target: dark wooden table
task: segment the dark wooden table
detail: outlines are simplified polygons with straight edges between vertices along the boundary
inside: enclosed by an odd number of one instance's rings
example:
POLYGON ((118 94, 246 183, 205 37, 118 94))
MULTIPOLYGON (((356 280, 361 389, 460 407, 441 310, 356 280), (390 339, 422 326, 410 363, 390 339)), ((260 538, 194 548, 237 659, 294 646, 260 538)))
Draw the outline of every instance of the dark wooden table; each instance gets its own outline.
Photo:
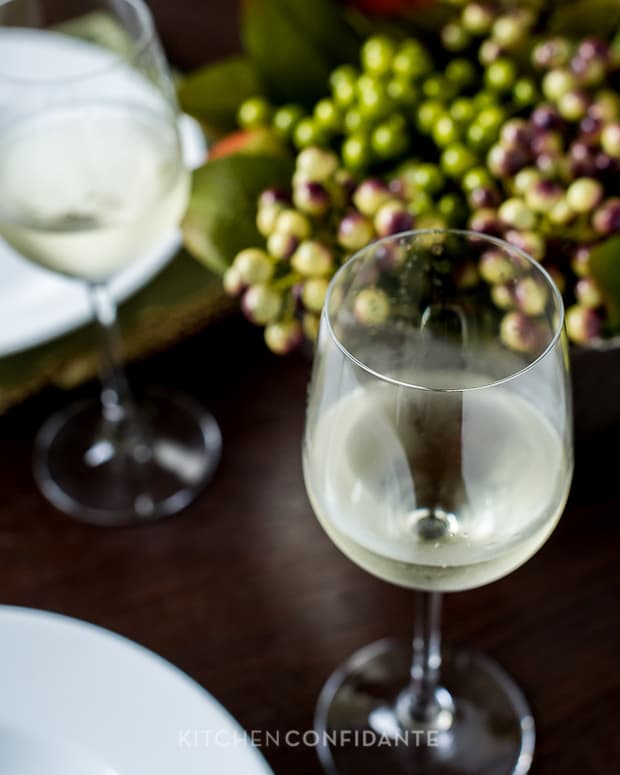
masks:
MULTIPOLYGON (((372 578, 340 555, 320 529, 306 498, 301 474, 300 449, 309 361, 301 355, 279 360, 265 351, 260 332, 233 318, 165 353, 129 369, 136 384, 156 383, 189 392, 210 407, 221 424, 226 448, 221 468, 208 490, 182 515, 142 529, 100 530, 77 524, 52 509, 35 490, 29 466, 33 434, 50 412, 77 397, 50 390, 0 419, 0 586, 2 602, 53 610, 91 621, 132 638, 171 660, 211 691, 247 729, 268 731, 311 728, 315 701, 325 678, 335 666, 359 646, 388 634, 408 637, 412 616, 411 595, 372 578)), ((493 655, 512 672, 527 694, 537 719, 538 739, 534 771, 540 775, 610 775, 620 771, 619 723, 620 719, 620 501, 617 460, 619 424, 578 439, 576 476, 570 503, 554 535, 531 561, 507 578, 482 589, 446 597, 445 639, 468 643, 493 655)), ((169 52, 184 66, 224 51, 214 31, 216 3, 153 2, 169 52)), ((317 775, 320 771, 313 749, 270 747, 263 751, 277 775, 317 775)), ((224 9, 230 33, 228 46, 234 47, 232 13, 224 9)), ((90 393, 93 385, 76 392, 90 393)))

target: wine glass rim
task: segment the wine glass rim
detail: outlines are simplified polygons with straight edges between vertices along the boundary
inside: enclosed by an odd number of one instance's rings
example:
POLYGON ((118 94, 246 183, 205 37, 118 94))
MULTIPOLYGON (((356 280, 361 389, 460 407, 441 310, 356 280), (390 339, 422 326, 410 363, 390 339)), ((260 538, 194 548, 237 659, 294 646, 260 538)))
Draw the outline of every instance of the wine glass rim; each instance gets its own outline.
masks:
MULTIPOLYGON (((82 81, 101 76, 119 67, 135 62, 153 42, 156 36, 156 31, 152 13, 143 0, 120 0, 126 5, 131 7, 135 12, 140 24, 140 31, 136 40, 132 42, 132 49, 131 54, 128 58, 118 55, 107 64, 95 67, 79 74, 45 78, 16 75, 4 72, 0 65, 0 81, 11 82, 21 85, 48 85, 82 81)), ((0 8, 11 3, 16 0, 0 0, 0 8)), ((16 29, 28 29, 46 31, 47 28, 28 27, 24 28, 16 27, 16 29)), ((0 24, 0 29, 11 29, 0 24)), ((117 53, 109 49, 110 53, 117 53)))
POLYGON ((521 249, 502 239, 480 232, 462 229, 442 228, 428 228, 397 233, 370 243, 350 256, 334 275, 329 285, 322 313, 329 333, 331 337, 345 357, 367 373, 380 380, 400 387, 437 393, 466 393, 493 388, 517 379, 532 369, 540 362, 555 348, 564 328, 565 312, 562 296, 547 270, 537 261, 521 249), (481 385, 454 387, 433 387, 411 383, 377 371, 354 355, 344 344, 334 330, 329 311, 331 298, 339 277, 355 262, 359 260, 370 249, 399 239, 418 237, 424 235, 450 235, 473 238, 490 243, 525 260, 530 266, 535 268, 546 280, 551 290, 559 315, 553 335, 543 351, 527 364, 504 377, 481 385))

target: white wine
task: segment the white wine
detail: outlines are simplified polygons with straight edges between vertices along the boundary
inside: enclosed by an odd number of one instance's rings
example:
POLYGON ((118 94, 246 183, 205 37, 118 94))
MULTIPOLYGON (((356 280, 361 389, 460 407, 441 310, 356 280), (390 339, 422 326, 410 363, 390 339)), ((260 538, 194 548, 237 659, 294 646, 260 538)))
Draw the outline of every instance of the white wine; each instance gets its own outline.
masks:
POLYGON ((174 120, 135 104, 103 101, 101 103, 47 108, 36 116, 14 121, 4 127, 0 135, 0 234, 22 255, 60 273, 94 282, 104 280, 138 257, 173 230, 181 218, 188 199, 189 176, 183 164, 174 120))
POLYGON ((322 526, 341 551, 366 570, 392 583, 418 589, 444 591, 462 590, 486 584, 510 572, 531 557, 551 533, 563 509, 569 491, 571 465, 560 436, 541 411, 504 385, 459 393, 418 390, 382 383, 358 388, 326 409, 313 427, 307 427, 304 448, 304 475, 311 503, 322 526))

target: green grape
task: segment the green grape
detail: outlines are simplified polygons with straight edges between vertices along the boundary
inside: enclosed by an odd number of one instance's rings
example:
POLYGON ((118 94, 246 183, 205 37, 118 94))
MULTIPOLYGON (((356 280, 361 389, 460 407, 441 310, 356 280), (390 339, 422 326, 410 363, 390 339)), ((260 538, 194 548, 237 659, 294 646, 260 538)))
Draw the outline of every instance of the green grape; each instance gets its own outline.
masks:
POLYGON ((460 134, 459 127, 456 121, 447 114, 443 114, 436 122, 433 128, 432 135, 434 142, 440 147, 444 147, 458 141, 460 134))
POLYGON ((257 248, 248 248, 239 252, 234 259, 233 266, 243 284, 250 285, 267 282, 273 275, 274 268, 273 261, 264 250, 257 248))
POLYGON ((249 320, 257 325, 265 325, 276 320, 280 312, 282 304, 282 295, 264 283, 259 283, 249 287, 245 293, 242 300, 242 308, 244 313, 249 320))
POLYGON ((278 215, 275 225, 275 229, 280 232, 291 235, 299 240, 304 240, 310 238, 311 226, 308 217, 296 210, 292 209, 284 209, 278 215))
POLYGON ((377 79, 367 75, 362 75, 358 80, 357 86, 358 90, 358 108, 363 116, 368 119, 377 120, 382 118, 388 115, 392 107, 392 103, 387 94, 383 83, 377 79))
POLYGON ((462 25, 467 31, 476 36, 483 35, 489 32, 493 24, 495 15, 493 7, 477 2, 471 2, 466 5, 462 11, 461 20, 462 25))
POLYGON ((278 355, 285 355, 290 353, 302 343, 304 334, 301 324, 295 320, 288 320, 269 323, 266 327, 264 333, 265 343, 272 352, 278 355))
POLYGON ((280 107, 274 114, 273 119, 273 126, 277 134, 284 139, 290 139, 295 128, 304 115, 304 110, 299 106, 294 104, 291 104, 280 107))
POLYGON ((371 135, 371 146, 373 151, 379 158, 384 159, 393 158, 403 153, 406 149, 408 142, 403 120, 401 125, 392 118, 389 120, 381 123, 376 126, 371 135))
POLYGON ((469 34, 462 25, 452 22, 445 25, 441 31, 441 39, 444 46, 448 51, 455 52, 460 52, 465 50, 471 43, 471 38, 469 34))
POLYGON ((416 228, 423 229, 444 229, 448 226, 444 217, 434 212, 422 214, 417 220, 416 224, 416 228))
POLYGON ((542 178, 541 172, 536 167, 525 167, 517 172, 513 180, 513 186, 515 193, 525 197, 530 189, 534 188, 536 185, 542 178))
POLYGON ((421 190, 419 191, 414 191, 408 199, 409 199, 407 206, 408 212, 415 217, 431 212, 434 208, 434 202, 431 196, 426 192, 421 190))
POLYGON ((313 118, 305 117, 299 121, 293 132, 293 140, 296 147, 302 149, 314 145, 323 145, 325 141, 325 137, 321 129, 313 118))
POLYGON ((427 134, 431 132, 436 122, 445 112, 445 107, 443 103, 437 100, 427 100, 421 103, 417 111, 416 120, 417 127, 422 133, 427 134))
POLYGON ((362 67, 369 73, 379 75, 383 75, 387 73, 391 70, 395 51, 395 43, 387 37, 382 35, 377 35, 368 39, 362 47, 361 54, 362 67))
POLYGON ((486 38, 481 44, 478 51, 478 60, 483 66, 487 66, 502 56, 505 53, 499 43, 491 38, 486 38))
POLYGON ((468 193, 478 188, 488 187, 493 185, 493 179, 486 167, 478 166, 471 169, 464 175, 461 182, 463 190, 468 193))
POLYGON ((359 74, 354 66, 346 64, 335 68, 331 73, 329 77, 329 85, 333 92, 337 85, 344 82, 355 83, 359 74))
POLYGON ((366 119, 358 109, 354 107, 347 109, 344 118, 344 128, 347 133, 351 134, 356 132, 363 128, 366 123, 366 119))
POLYGON ((412 39, 407 39, 401 46, 396 53, 392 61, 392 69, 395 75, 410 80, 419 78, 429 73, 432 69, 432 62, 427 52, 421 44, 417 41, 412 39))
POLYGON ((506 114, 503 108, 498 105, 490 105, 481 109, 477 117, 476 122, 482 127, 490 132, 494 132, 497 133, 506 119, 506 114))
POLYGON ((329 282, 326 278, 315 277, 309 279, 304 283, 302 291, 302 301, 306 310, 317 313, 321 312, 327 293, 329 282))
POLYGON ((553 102, 557 101, 565 94, 578 88, 578 83, 576 77, 570 70, 562 68, 556 68, 546 73, 542 82, 542 89, 543 93, 547 99, 553 102))
POLYGON ((464 202, 458 194, 452 193, 448 193, 441 197, 437 204, 437 211, 446 221, 448 225, 457 226, 464 222, 467 217, 468 211, 464 202))
POLYGON ((484 108, 494 104, 497 100, 497 96, 493 92, 486 90, 481 90, 472 98, 474 106, 478 111, 484 108))
POLYGON ((311 313, 305 313, 302 318, 302 326, 305 337, 312 342, 317 340, 320 322, 320 319, 318 315, 311 313))
POLYGON ((429 194, 435 194, 442 190, 445 180, 440 168, 436 165, 431 163, 421 163, 413 167, 411 171, 411 178, 416 188, 429 194))
POLYGON ((332 96, 334 101, 339 107, 344 108, 351 106, 355 103, 357 95, 357 79, 351 80, 346 80, 342 80, 337 82, 332 88, 332 96))
POLYGON ((524 17, 521 18, 517 15, 510 15, 506 14, 497 18, 493 25, 492 34, 493 39, 506 49, 513 49, 518 47, 526 40, 528 23, 530 21, 524 17))
POLYGON ((422 84, 422 90, 425 97, 429 99, 451 99, 456 93, 455 85, 447 80, 443 75, 435 74, 426 78, 422 84))
POLYGON ((476 114, 476 110, 471 99, 464 97, 462 97, 455 100, 450 107, 450 115, 452 119, 460 125, 469 125, 474 119, 476 114))
POLYGON ((514 85, 516 80, 517 70, 515 63, 507 58, 500 58, 487 66, 484 77, 485 84, 489 89, 499 92, 505 92, 510 90, 514 85))
POLYGON ((315 106, 313 114, 315 120, 318 127, 328 133, 333 133, 341 131, 343 122, 340 112, 333 101, 327 97, 318 102, 315 106))
POLYGON ((367 288, 359 292, 354 304, 354 315, 360 323, 368 325, 380 325, 387 320, 390 312, 390 302, 388 297, 385 292, 378 288, 367 288))
POLYGON ((477 76, 476 68, 470 60, 461 57, 453 60, 449 63, 445 71, 446 79, 460 88, 465 88, 471 86, 476 82, 477 76))
POLYGON ((475 120, 468 128, 466 134, 466 142, 469 147, 476 151, 486 151, 493 143, 497 133, 482 126, 475 120))
POLYGON ((419 95, 418 91, 413 83, 405 78, 395 77, 390 80, 386 86, 386 91, 391 100, 401 105, 412 107, 417 103, 419 95))
POLYGON ((283 202, 275 202, 258 208, 256 219, 256 225, 259 232, 265 237, 269 237, 275 229, 275 225, 278 217, 284 208, 283 202))
POLYGON ((474 123, 469 125, 465 134, 465 138, 467 145, 475 151, 485 151, 493 141, 489 142, 487 136, 487 130, 474 121, 474 123))
POLYGON ((455 143, 445 148, 441 156, 441 167, 444 173, 450 177, 459 179, 470 169, 475 166, 478 160, 474 153, 465 145, 461 143, 455 143))
POLYGON ((333 257, 329 249, 321 242, 311 240, 307 240, 300 243, 291 259, 291 267, 305 277, 325 277, 329 275, 333 268, 333 257))
POLYGON ((353 170, 358 170, 363 168, 371 162, 372 158, 371 144, 368 135, 360 132, 351 135, 344 140, 341 149, 342 160, 346 167, 353 170))
POLYGON ((237 118, 239 125, 243 128, 254 128, 269 125, 272 117, 272 107, 266 99, 257 95, 242 102, 238 110, 237 118))
POLYGON ((300 180, 304 182, 311 181, 324 183, 330 179, 338 167, 339 161, 337 154, 333 153, 332 151, 317 147, 312 147, 302 150, 298 155, 296 161, 296 173, 299 173, 300 180))
POLYGON ((515 83, 513 91, 513 95, 516 105, 520 107, 526 107, 535 104, 538 98, 538 94, 535 83, 531 78, 524 77, 518 79, 515 83))

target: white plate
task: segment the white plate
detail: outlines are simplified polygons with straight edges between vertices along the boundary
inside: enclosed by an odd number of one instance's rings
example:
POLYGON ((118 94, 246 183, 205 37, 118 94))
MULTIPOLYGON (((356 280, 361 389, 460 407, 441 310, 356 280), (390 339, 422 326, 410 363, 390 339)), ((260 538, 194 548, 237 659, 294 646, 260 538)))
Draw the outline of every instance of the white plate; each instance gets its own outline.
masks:
POLYGON ((41 611, 0 606, 0 771, 5 775, 267 775, 272 772, 255 748, 238 742, 244 736, 240 727, 215 699, 178 669, 151 652, 115 634, 80 621, 41 611), (187 730, 198 730, 198 735, 187 737, 187 730))
MULTIPOLYGON (((83 283, 60 276, 25 260, 0 238, 0 357, 19 352, 53 339, 92 319, 92 312, 83 283)), ((38 38, 33 42, 27 34, 21 37, 0 27, 3 71, 10 70, 12 62, 16 63, 24 56, 28 62, 44 61, 46 71, 62 71, 62 67, 75 61, 76 56, 91 60, 93 47, 63 36, 58 36, 42 43, 38 38), (36 44, 37 57, 33 57, 28 45, 36 44)), ((172 259, 181 244, 180 233, 167 238, 148 254, 138 258, 114 278, 111 284, 112 293, 118 301, 125 299, 141 287, 172 259)), ((180 124, 184 153, 188 166, 194 169, 202 164, 206 155, 205 140, 199 125, 188 116, 184 116, 180 124)), ((101 55, 96 48, 95 63, 101 55)))

